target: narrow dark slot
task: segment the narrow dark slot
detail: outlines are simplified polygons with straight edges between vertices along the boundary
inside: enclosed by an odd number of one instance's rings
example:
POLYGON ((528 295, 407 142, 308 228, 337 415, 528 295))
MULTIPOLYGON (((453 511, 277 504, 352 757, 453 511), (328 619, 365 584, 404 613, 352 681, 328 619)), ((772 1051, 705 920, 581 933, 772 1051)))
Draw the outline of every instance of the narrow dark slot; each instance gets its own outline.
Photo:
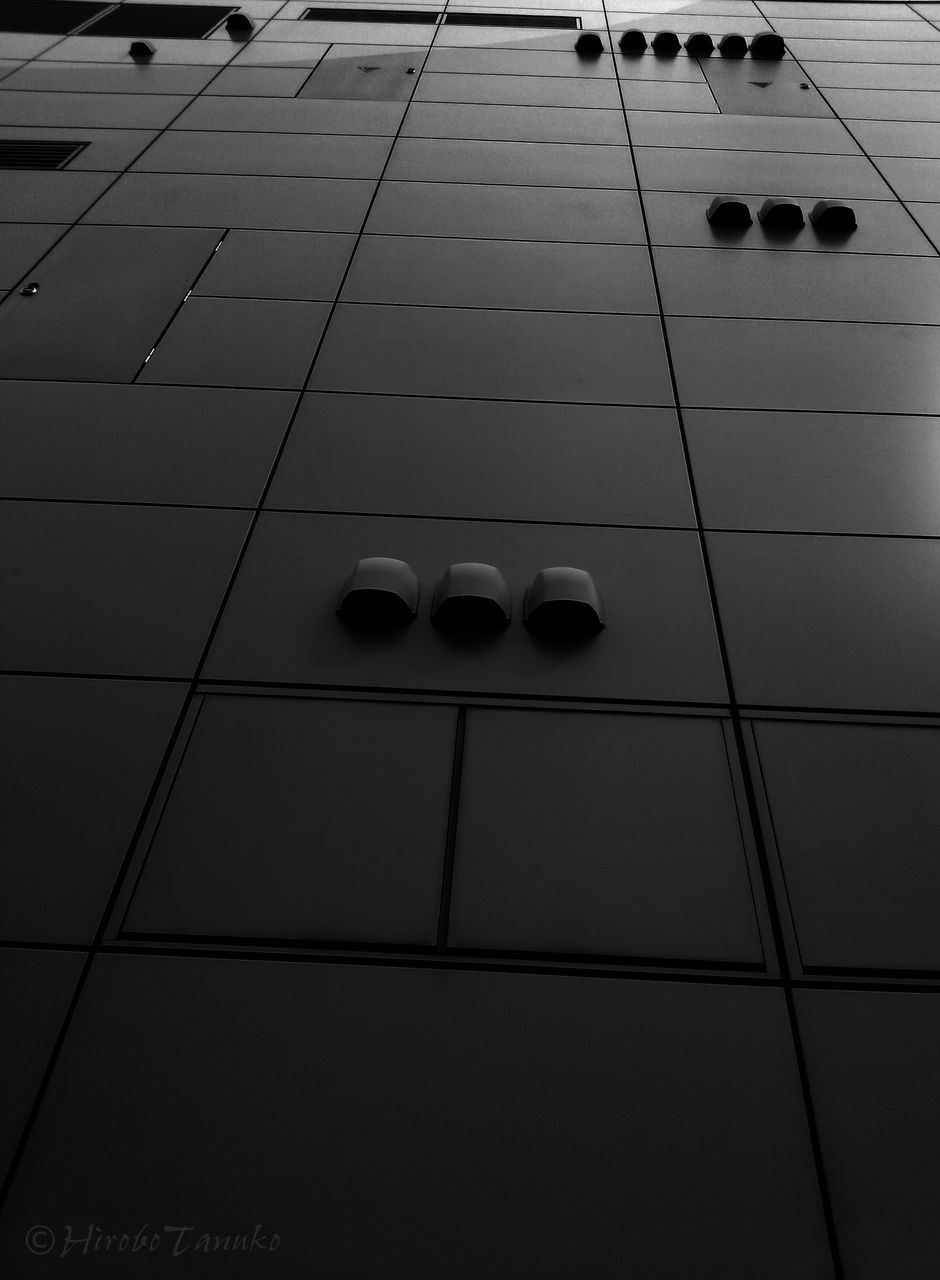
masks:
POLYGON ((234 6, 177 5, 153 3, 130 3, 121 5, 89 26, 82 34, 99 36, 184 38, 197 39, 207 36, 234 10, 234 6))
POLYGON ((552 29, 581 29, 581 18, 576 16, 540 15, 449 11, 444 20, 448 24, 475 26, 552 29))
POLYGON ((410 24, 435 24, 439 16, 439 12, 422 10, 371 9, 361 8, 324 7, 310 9, 302 15, 304 20, 319 21, 331 21, 410 24))

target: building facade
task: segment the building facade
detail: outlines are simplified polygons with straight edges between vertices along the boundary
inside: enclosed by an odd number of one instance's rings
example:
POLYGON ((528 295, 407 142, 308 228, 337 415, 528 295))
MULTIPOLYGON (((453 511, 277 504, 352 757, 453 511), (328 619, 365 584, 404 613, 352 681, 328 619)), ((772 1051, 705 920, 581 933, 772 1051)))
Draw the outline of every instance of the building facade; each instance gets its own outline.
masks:
POLYGON ((940 1274, 940 930, 940 663, 940 3, 648 0, 634 12, 595 0, 564 9, 553 0, 220 4, 0 0, 0 429, 3 439, 3 964, 8 1043, 2 1113, 2 1274, 14 1277, 275 1277, 282 1279, 928 1280, 940 1274))

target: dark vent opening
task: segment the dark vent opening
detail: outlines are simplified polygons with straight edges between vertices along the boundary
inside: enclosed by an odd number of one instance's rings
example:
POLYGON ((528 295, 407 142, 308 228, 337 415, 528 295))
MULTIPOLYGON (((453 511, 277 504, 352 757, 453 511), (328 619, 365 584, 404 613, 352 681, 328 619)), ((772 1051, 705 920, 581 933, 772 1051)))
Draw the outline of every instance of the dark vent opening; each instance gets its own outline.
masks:
POLYGON ((0 140, 0 169, 34 169, 53 170, 63 168, 89 144, 85 142, 42 141, 32 140, 0 140))
POLYGON ((86 0, 0 0, 0 30, 8 32, 23 32, 41 34, 68 34, 97 14, 108 8, 108 4, 86 0))
POLYGON ((556 29, 581 29, 581 18, 574 16, 531 15, 523 14, 490 14, 478 12, 450 12, 446 13, 444 21, 449 24, 475 26, 556 29))
POLYGON ((435 24, 440 14, 433 11, 357 8, 325 7, 308 9, 302 16, 306 20, 410 24, 435 24))
POLYGON ((203 38, 217 28, 228 15, 234 11, 234 6, 173 5, 152 3, 123 3, 115 10, 105 15, 85 30, 84 34, 99 36, 185 38, 194 39, 203 38))

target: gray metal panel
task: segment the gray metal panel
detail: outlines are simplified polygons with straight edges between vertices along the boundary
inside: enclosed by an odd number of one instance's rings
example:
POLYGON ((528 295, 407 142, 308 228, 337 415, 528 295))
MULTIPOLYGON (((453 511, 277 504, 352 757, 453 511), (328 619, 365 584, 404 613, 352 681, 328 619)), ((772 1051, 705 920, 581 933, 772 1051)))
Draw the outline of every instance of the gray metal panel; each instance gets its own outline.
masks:
POLYGON ((940 735, 935 729, 868 725, 754 721, 754 727, 776 844, 779 852, 802 965, 825 969, 940 970, 940 945, 936 925, 936 903, 940 889, 940 865, 936 856, 940 809, 940 735))
MULTIPOLYGON (((94 221, 101 223, 152 223, 169 226, 226 226, 240 228, 323 231, 358 231, 375 187, 373 180, 347 180, 308 178, 253 177, 203 174, 187 175, 134 173, 121 176, 93 211, 94 221)), ((45 177, 62 177, 70 175, 35 175, 45 177)))
POLYGON ((216 68, 136 62, 126 66, 112 64, 62 63, 47 61, 33 61, 14 75, 4 87, 22 90, 90 94, 113 93, 190 95, 199 93, 213 77, 216 68))
POLYGON ((734 115, 636 111, 627 113, 631 138, 634 146, 694 147, 764 151, 803 152, 822 154, 859 154, 860 148, 841 121, 833 119, 789 118, 755 115, 734 115))
MULTIPOLYGON (((405 110, 401 104, 361 101, 313 100, 289 97, 249 96, 234 100, 201 96, 173 124, 173 130, 196 130, 298 134, 366 134, 378 136, 394 136, 405 110)), ((229 69, 222 76, 256 74, 249 70, 229 69)), ((261 70, 257 74, 285 74, 281 71, 261 70)), ((212 87, 224 83, 221 76, 212 87)))
MULTIPOLYGON (((4 1024, 8 1045, 16 1045, 16 1053, 4 1053, 0 1112, 0 1167, 5 1171, 13 1156, 40 1086, 85 959, 81 953, 6 948, 0 949, 0 973, 4 995, 4 1024)), ((21 1244, 16 1256, 24 1256, 21 1244)))
POLYGON ((70 222, 78 218, 114 180, 114 175, 109 173, 20 171, 5 172, 0 189, 0 219, 16 222, 70 222))
POLYGON ((95 94, 83 92, 45 92, 33 91, 20 94, 4 93, 0 102, 0 123, 6 125, 156 129, 163 129, 189 101, 188 97, 180 95, 135 93, 116 96, 112 93, 95 94))
POLYGON ((694 525, 694 517, 675 413, 672 409, 625 408, 312 393, 305 397, 268 496, 269 506, 305 510, 363 512, 402 515, 624 524, 694 525))
POLYGON ((795 998, 827 1177, 846 1275, 855 1280, 881 1280, 887 1274, 918 1280, 929 1280, 940 1249, 940 1234, 933 1208, 940 1193, 940 1166, 935 1136, 940 1126, 940 1093, 935 1085, 940 1073, 940 1047, 937 1036, 938 998, 934 992, 844 991, 796 991, 795 998))
POLYGON ((554 186, 591 188, 632 189, 636 184, 627 148, 611 148, 607 146, 404 138, 394 148, 387 172, 390 179, 554 186))
POLYGON ((712 57, 701 61, 702 68, 722 112, 730 114, 817 117, 832 117, 833 113, 805 71, 791 60, 771 61, 750 59, 732 60, 712 57))
POLYGON ((329 314, 329 304, 232 298, 205 298, 192 296, 186 301, 141 374, 141 382, 268 388, 300 388, 307 374, 329 314))
POLYGON ((937 540, 714 533, 706 536, 737 695, 743 702, 764 705, 923 712, 940 709, 940 671, 935 656, 940 639, 940 597, 934 588, 940 568, 940 544, 937 540))
POLYGON ((334 178, 379 178, 391 145, 390 139, 355 136, 272 134, 176 130, 164 133, 144 154, 134 167, 135 172, 215 173, 229 175, 259 175, 334 178))
POLYGON ((628 138, 622 112, 575 108, 556 109, 539 106, 507 106, 503 105, 420 102, 412 105, 407 114, 402 131, 402 137, 444 138, 628 146, 628 138))
MULTIPOLYGON (((300 93, 300 98, 309 98, 407 102, 410 97, 425 54, 425 50, 416 48, 405 52, 380 52, 372 49, 347 57, 331 56, 324 59, 312 74, 300 93)), ((338 31, 338 39, 349 39, 338 31)))
POLYGON ((666 320, 681 404, 692 406, 785 409, 869 413, 940 414, 940 386, 934 373, 940 361, 940 329, 926 326, 797 321, 698 319, 672 316, 666 320))
POLYGON ((11 497, 106 501, 255 506, 293 409, 294 396, 280 392, 89 383, 53 383, 0 381, 0 434, 4 456, 4 493, 11 497))
POLYGON ((124 925, 131 932, 431 945, 436 941, 449 802, 456 713, 453 708, 309 699, 211 696, 202 708, 124 925))
POLYGON ((424 307, 398 308, 360 304, 340 304, 336 309, 310 383, 310 389, 558 401, 593 403, 672 404, 673 398, 658 317, 474 310, 424 307))
POLYGON ((535 243, 513 240, 444 239, 369 235, 360 241, 341 295, 344 302, 358 302, 514 309, 651 314, 659 312, 647 246, 535 243))
POLYGON ((301 233, 233 230, 229 234, 201 277, 194 292, 202 295, 306 301, 321 300, 333 301, 356 243, 356 236, 333 233, 301 233))
POLYGON ((360 517, 268 514, 261 518, 215 640, 206 672, 213 678, 550 695, 708 701, 723 701, 724 687, 698 543, 693 532, 360 517), (383 637, 349 627, 334 612, 340 587, 358 558, 388 555, 410 563, 423 587, 418 619, 402 632, 383 637), (538 571, 548 565, 573 565, 591 572, 605 603, 607 627, 589 640, 565 644, 537 640, 522 624, 522 592, 538 571), (448 565, 466 560, 500 567, 513 591, 514 623, 503 633, 482 638, 444 633, 428 622, 432 588, 448 565))
MULTIPOLYGON (((137 1222, 140 1203, 159 1203, 169 1186, 179 1203, 200 1205, 208 1223, 256 1223, 281 1237, 276 1262, 278 1280, 310 1280, 310 1203, 317 1204, 316 1252, 323 1274, 440 1276, 442 1240, 461 1243, 444 1261, 449 1280, 506 1280, 523 1275, 621 1276, 626 1255, 643 1280, 676 1280, 707 1257, 715 1275, 831 1280, 832 1270, 782 992, 717 985, 421 970, 409 967, 281 963, 106 955, 98 958, 47 1094, 5 1215, 4 1246, 18 1249, 41 1204, 72 1204, 79 1186, 85 1203, 107 1204, 116 1221, 137 1222), (233 1123, 233 1100, 251 1098, 251 1122, 233 1123), (369 1230, 351 1206, 370 1205, 369 1230)), ((77 1256, 73 1272, 84 1280, 101 1274, 100 1258, 77 1256)), ((219 1275, 233 1258, 220 1254, 219 1275)))
POLYGON ((940 488, 935 480, 940 466, 940 418, 876 415, 722 411, 718 410, 686 410, 683 416, 703 520, 711 528, 929 536, 940 537, 940 488))
POLYGON ((43 256, 68 228, 67 224, 25 223, 2 223, 0 227, 0 288, 10 289, 29 268, 43 256))
POLYGON ((496 75, 459 73, 445 74, 426 71, 421 77, 415 97, 419 101, 553 106, 567 108, 608 108, 619 111, 622 103, 616 85, 612 80, 591 79, 557 76, 496 75))
POLYGON ((838 198, 891 199, 892 192, 869 160, 862 156, 840 156, 777 152, 766 153, 729 150, 637 147, 635 151, 641 186, 653 190, 698 191, 709 194, 740 191, 758 191, 765 196, 776 195, 811 199, 838 198))
POLYGON ((645 236, 637 193, 633 192, 505 185, 501 186, 430 182, 397 182, 384 180, 380 185, 366 225, 369 232, 390 234, 612 243, 644 243, 645 236))
POLYGON ((0 683, 4 708, 2 763, 4 828, 3 857, 4 893, 0 899, 0 937, 35 942, 90 943, 94 937, 187 690, 185 685, 31 677, 3 677, 0 683))
MULTIPOLYGON (((925 325, 940 325, 940 260, 895 255, 785 254, 774 252, 737 253, 733 248, 657 248, 653 251, 665 314, 711 316, 848 321, 925 325)), ((805 230, 794 242, 814 232, 805 230)))
POLYGON ((3 625, 0 664, 7 669, 24 671, 188 677, 192 675, 234 566, 248 525, 248 516, 240 512, 39 502, 5 502, 0 505, 3 545, 8 549, 3 568, 3 625))
MULTIPOLYGON (((571 57, 570 53, 535 49, 501 49, 489 47, 459 49, 442 47, 439 41, 428 56, 427 70, 471 74, 557 75, 578 78, 613 78, 615 73, 612 59, 583 60, 571 57)), ((696 72, 696 80, 701 76, 696 72)))
POLYGON ((671 958, 693 962, 730 961, 761 963, 762 954, 721 723, 711 719, 474 710, 469 711, 461 794, 450 943, 458 947, 671 958), (676 787, 681 787, 681 804, 675 804, 676 787))
POLYGON ((45 260, 35 274, 41 290, 32 297, 11 296, 0 310, 0 373, 5 377, 131 381, 216 244, 221 232, 209 229, 196 230, 81 226, 73 229, 45 260))

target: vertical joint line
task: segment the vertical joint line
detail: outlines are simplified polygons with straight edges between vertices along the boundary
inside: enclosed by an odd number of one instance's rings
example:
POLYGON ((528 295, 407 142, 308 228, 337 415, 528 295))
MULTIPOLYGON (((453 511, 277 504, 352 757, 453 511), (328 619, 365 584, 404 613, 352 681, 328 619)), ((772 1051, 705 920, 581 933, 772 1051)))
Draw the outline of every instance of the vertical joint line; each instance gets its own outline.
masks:
POLYGON ((447 949, 451 903, 452 899, 456 844, 466 728, 467 708, 463 704, 457 708, 457 714, 447 827, 445 842, 440 905, 436 948, 439 953, 447 949))

